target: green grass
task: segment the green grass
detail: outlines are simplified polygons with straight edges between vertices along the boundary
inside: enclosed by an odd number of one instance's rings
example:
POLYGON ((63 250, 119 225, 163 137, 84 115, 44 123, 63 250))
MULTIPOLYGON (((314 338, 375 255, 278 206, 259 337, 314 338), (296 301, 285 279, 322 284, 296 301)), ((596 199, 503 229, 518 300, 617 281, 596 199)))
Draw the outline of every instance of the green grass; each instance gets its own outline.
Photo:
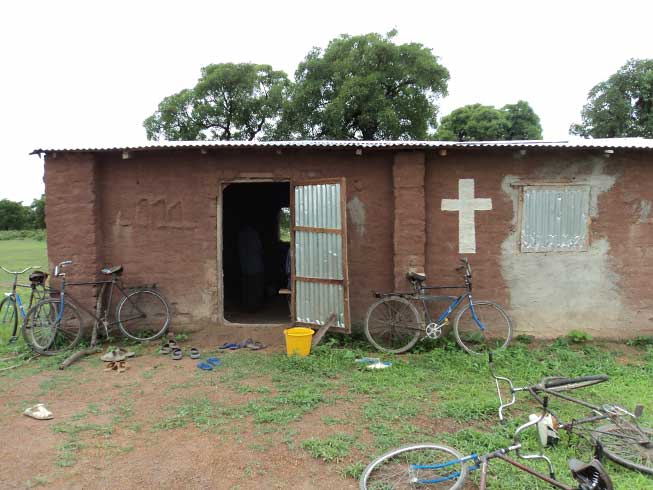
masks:
MULTIPOLYGON (((46 246, 46 242, 33 239, 0 239, 0 265, 10 270, 21 270, 29 266, 37 266, 41 267, 43 271, 48 271, 48 264, 46 246)), ((6 357, 7 353, 12 353, 16 351, 15 345, 7 346, 7 341, 11 333, 11 327, 3 323, 0 317, 0 358, 6 357)), ((10 291, 13 280, 13 276, 6 273, 0 269, 0 292, 1 298, 4 298, 4 293, 10 291)), ((18 292, 25 301, 28 301, 30 289, 19 288, 18 292)), ((27 274, 19 277, 19 283, 28 284, 27 274)), ((5 367, 1 362, 0 367, 5 367)))

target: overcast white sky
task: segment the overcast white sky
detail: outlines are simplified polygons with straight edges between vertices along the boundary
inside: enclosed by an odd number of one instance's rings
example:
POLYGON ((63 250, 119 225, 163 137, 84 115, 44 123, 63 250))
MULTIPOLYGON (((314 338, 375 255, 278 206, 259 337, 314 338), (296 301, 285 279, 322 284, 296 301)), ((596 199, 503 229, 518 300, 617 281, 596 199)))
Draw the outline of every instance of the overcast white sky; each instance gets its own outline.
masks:
POLYGON ((497 1, 351 1, 308 2, 270 1, 229 2, 189 0, 178 1, 28 1, 0 3, 0 138, 1 199, 23 200, 26 205, 43 192, 43 161, 27 154, 35 148, 109 144, 121 145, 146 139, 141 122, 154 112, 161 98, 194 85, 204 64, 226 62, 263 62, 291 74, 312 46, 325 47, 329 40, 343 33, 386 32, 396 27, 399 32, 396 42, 419 42, 431 48, 450 72, 449 95, 441 101, 441 116, 464 104, 478 103, 499 106, 522 99, 529 102, 541 119, 545 140, 567 139, 569 125, 577 121, 590 88, 611 75, 630 58, 653 58, 652 20, 653 4, 650 0, 590 1, 583 0, 497 1))

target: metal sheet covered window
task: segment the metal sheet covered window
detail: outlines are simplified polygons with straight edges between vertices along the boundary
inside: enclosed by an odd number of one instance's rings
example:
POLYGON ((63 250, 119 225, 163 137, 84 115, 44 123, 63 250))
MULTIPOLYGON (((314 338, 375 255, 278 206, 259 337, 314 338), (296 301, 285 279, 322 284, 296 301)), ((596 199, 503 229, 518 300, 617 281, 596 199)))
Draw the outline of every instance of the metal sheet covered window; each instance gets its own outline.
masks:
POLYGON ((590 190, 588 186, 573 186, 527 186, 523 188, 523 207, 521 225, 521 252, 580 251, 588 250, 589 204, 590 190))

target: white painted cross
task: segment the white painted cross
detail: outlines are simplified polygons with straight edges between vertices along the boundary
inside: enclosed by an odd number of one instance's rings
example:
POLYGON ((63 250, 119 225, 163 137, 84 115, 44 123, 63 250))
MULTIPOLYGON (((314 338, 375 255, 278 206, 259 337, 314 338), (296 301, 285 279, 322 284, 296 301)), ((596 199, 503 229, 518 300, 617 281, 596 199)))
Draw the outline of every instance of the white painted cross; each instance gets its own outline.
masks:
POLYGON ((459 253, 476 253, 475 230, 475 211, 492 210, 492 200, 489 198, 474 198, 474 179, 459 179, 459 199, 442 199, 441 208, 444 211, 459 211, 459 253))

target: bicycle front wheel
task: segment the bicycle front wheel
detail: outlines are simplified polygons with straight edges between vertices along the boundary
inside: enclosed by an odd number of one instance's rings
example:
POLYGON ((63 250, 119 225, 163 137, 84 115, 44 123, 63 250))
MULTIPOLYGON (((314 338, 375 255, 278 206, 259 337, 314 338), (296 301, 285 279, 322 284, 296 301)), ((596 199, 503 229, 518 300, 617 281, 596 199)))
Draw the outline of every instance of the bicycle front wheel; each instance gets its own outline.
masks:
POLYGON ((388 296, 378 300, 369 307, 366 317, 364 331, 369 342, 379 350, 390 353, 402 353, 412 348, 419 339, 423 327, 417 310, 411 302, 399 296, 388 296))
POLYGON ((170 322, 170 309, 165 299, 158 291, 151 289, 138 289, 123 297, 117 307, 116 316, 120 330, 129 338, 139 341, 145 341, 158 339, 166 333, 170 322))
POLYGON ((13 296, 6 296, 0 303, 0 339, 4 336, 4 332, 11 332, 8 338, 10 341, 16 337, 18 322, 18 312, 16 302, 13 296))
POLYGON ((432 444, 413 444, 391 450, 375 459, 365 468, 359 482, 360 490, 378 490, 427 488, 438 490, 450 489, 457 490, 462 488, 468 473, 467 465, 462 460, 462 455, 457 451, 449 447, 432 444))
POLYGON ((497 304, 487 301, 474 301, 473 313, 470 303, 460 310, 454 321, 454 333, 456 341, 466 352, 473 354, 479 354, 489 351, 493 351, 505 348, 510 342, 512 335, 512 323, 506 312, 497 304))
POLYGON ((40 301, 28 311, 22 329, 23 336, 27 344, 36 352, 43 355, 54 355, 67 350, 73 349, 80 342, 83 337, 84 324, 81 315, 76 307, 68 302, 64 303, 63 312, 60 313, 61 301, 53 298, 40 301))
POLYGON ((641 426, 637 426, 633 423, 611 424, 597 428, 593 435, 606 457, 627 468, 653 475, 653 429, 641 426))

